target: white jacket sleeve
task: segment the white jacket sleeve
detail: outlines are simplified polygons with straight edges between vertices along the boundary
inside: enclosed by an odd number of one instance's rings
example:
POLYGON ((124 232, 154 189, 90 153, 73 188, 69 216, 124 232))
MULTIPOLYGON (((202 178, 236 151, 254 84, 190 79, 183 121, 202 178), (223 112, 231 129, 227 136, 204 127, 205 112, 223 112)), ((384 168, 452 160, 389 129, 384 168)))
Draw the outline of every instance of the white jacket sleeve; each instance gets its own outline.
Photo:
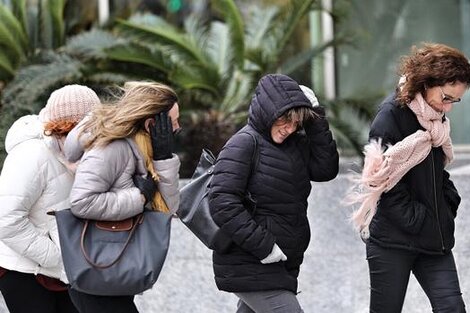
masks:
POLYGON ((160 192, 171 213, 175 213, 178 209, 180 200, 180 196, 178 188, 179 182, 179 175, 180 161, 177 155, 173 153, 173 157, 169 159, 154 161, 154 165, 157 172, 159 176, 160 180, 158 184, 158 189, 160 192))
MULTIPOLYGON (((29 218, 30 210, 36 202, 41 196, 45 185, 47 184, 46 173, 48 165, 46 158, 40 157, 48 152, 41 152, 41 146, 32 147, 31 145, 19 145, 9 153, 5 161, 0 179, 0 240, 19 254, 34 261, 43 267, 55 267, 60 265, 61 259, 60 253, 58 248, 50 238, 48 233, 41 232, 31 222, 29 218), (39 148, 38 152, 34 152, 34 148, 39 148)), ((48 208, 44 208, 45 215, 48 208)))

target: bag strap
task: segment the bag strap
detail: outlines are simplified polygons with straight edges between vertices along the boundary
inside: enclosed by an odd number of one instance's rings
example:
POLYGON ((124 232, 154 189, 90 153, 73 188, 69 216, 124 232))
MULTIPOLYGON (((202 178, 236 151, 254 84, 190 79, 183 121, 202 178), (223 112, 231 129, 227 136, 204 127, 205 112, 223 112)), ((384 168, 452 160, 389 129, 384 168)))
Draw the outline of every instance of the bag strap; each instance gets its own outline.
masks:
POLYGON ((101 269, 105 269, 110 267, 117 263, 124 253, 132 238, 138 226, 143 222, 144 214, 142 213, 135 217, 135 221, 124 244, 122 249, 114 260, 107 264, 100 264, 93 261, 89 255, 86 250, 85 243, 85 238, 86 234, 90 221, 91 220, 86 220, 81 233, 80 244, 82 253, 88 263, 94 267, 101 269))

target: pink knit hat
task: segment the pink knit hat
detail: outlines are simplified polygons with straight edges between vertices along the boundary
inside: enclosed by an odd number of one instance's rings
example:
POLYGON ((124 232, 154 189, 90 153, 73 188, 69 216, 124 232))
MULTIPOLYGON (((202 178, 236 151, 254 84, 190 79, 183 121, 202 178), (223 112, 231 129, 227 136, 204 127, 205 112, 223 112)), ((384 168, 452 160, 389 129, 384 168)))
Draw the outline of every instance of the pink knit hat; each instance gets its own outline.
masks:
POLYGON ((40 111, 39 116, 40 120, 45 123, 48 122, 62 120, 66 120, 74 122, 78 122, 96 105, 100 104, 100 101, 96 93, 91 89, 85 86, 73 84, 75 85, 67 85, 54 91, 50 96, 45 107, 40 111))

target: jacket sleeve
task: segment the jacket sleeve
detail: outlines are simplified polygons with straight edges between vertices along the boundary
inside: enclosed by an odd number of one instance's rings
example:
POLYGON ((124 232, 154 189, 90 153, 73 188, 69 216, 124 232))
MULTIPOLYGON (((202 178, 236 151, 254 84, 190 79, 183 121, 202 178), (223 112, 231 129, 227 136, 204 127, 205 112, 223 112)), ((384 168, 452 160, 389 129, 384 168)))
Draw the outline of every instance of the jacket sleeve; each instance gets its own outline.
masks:
POLYGON ((258 225, 252 217, 249 211, 243 206, 242 202, 245 196, 251 169, 252 157, 254 150, 254 142, 250 135, 246 134, 239 134, 231 138, 221 152, 217 160, 214 171, 214 175, 211 182, 209 193, 209 203, 211 214, 215 222, 226 234, 230 236, 235 243, 243 249, 251 253, 261 260, 265 258, 271 251, 275 242, 274 236, 262 226, 258 225))
POLYGON ((74 163, 80 160, 84 152, 84 146, 86 141, 88 137, 87 133, 81 133, 83 125, 88 119, 86 116, 82 121, 77 124, 67 135, 66 139, 64 143, 64 154, 66 159, 70 162, 74 163))
MULTIPOLYGON (((126 188, 116 189, 112 189, 115 182, 124 172, 127 163, 132 155, 130 148, 126 142, 121 140, 116 140, 102 148, 94 148, 85 153, 77 169, 74 184, 73 184, 70 197, 72 213, 78 217, 97 220, 106 220, 111 221, 122 220, 136 215, 143 211, 143 205, 139 189, 132 183, 126 188)), ((132 182, 131 173, 127 179, 132 182)))
MULTIPOLYGON (((59 250, 50 238, 48 233, 42 232, 34 225, 31 222, 29 218, 30 211, 42 194, 44 187, 47 183, 46 175, 48 166, 47 159, 39 156, 47 155, 48 151, 43 151, 44 147, 34 147, 24 144, 16 147, 9 153, 4 163, 2 173, 0 177, 0 240, 17 253, 39 264, 40 266, 49 268, 59 266, 61 258, 59 250), (36 152, 34 148, 38 148, 36 152)), ((45 215, 48 208, 44 208, 45 215)), ((43 144, 38 141, 41 146, 43 144)))
POLYGON ((180 198, 178 187, 179 181, 179 175, 180 161, 177 155, 173 153, 173 157, 169 159, 154 161, 155 168, 159 176, 158 189, 160 192, 171 213, 176 212, 179 206, 180 198))
POLYGON ((400 182, 389 191, 383 194, 379 200, 378 209, 382 215, 386 217, 402 230, 411 234, 416 234, 420 232, 426 215, 426 209, 422 203, 416 201, 412 201, 406 183, 400 182))
POLYGON ((457 211, 461 201, 461 198, 454 184, 450 178, 450 174, 445 170, 444 169, 443 188, 443 192, 444 198, 448 205, 454 217, 458 216, 457 215, 457 211))
POLYGON ((315 126, 314 131, 307 132, 308 145, 309 151, 308 167, 311 180, 319 182, 331 180, 337 176, 339 169, 339 155, 337 150, 336 143, 332 136, 327 119, 325 118, 318 118, 315 122, 315 126))

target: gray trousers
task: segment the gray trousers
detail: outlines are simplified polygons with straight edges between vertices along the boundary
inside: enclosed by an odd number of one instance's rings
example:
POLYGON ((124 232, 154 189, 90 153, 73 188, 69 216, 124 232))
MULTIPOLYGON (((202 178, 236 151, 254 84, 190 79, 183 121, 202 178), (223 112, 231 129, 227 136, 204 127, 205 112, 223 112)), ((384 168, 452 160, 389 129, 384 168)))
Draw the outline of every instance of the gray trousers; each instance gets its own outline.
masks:
POLYGON ((236 313, 302 313, 304 312, 301 307, 296 296, 293 292, 285 290, 273 290, 269 291, 252 292, 234 293, 239 299, 236 313))

